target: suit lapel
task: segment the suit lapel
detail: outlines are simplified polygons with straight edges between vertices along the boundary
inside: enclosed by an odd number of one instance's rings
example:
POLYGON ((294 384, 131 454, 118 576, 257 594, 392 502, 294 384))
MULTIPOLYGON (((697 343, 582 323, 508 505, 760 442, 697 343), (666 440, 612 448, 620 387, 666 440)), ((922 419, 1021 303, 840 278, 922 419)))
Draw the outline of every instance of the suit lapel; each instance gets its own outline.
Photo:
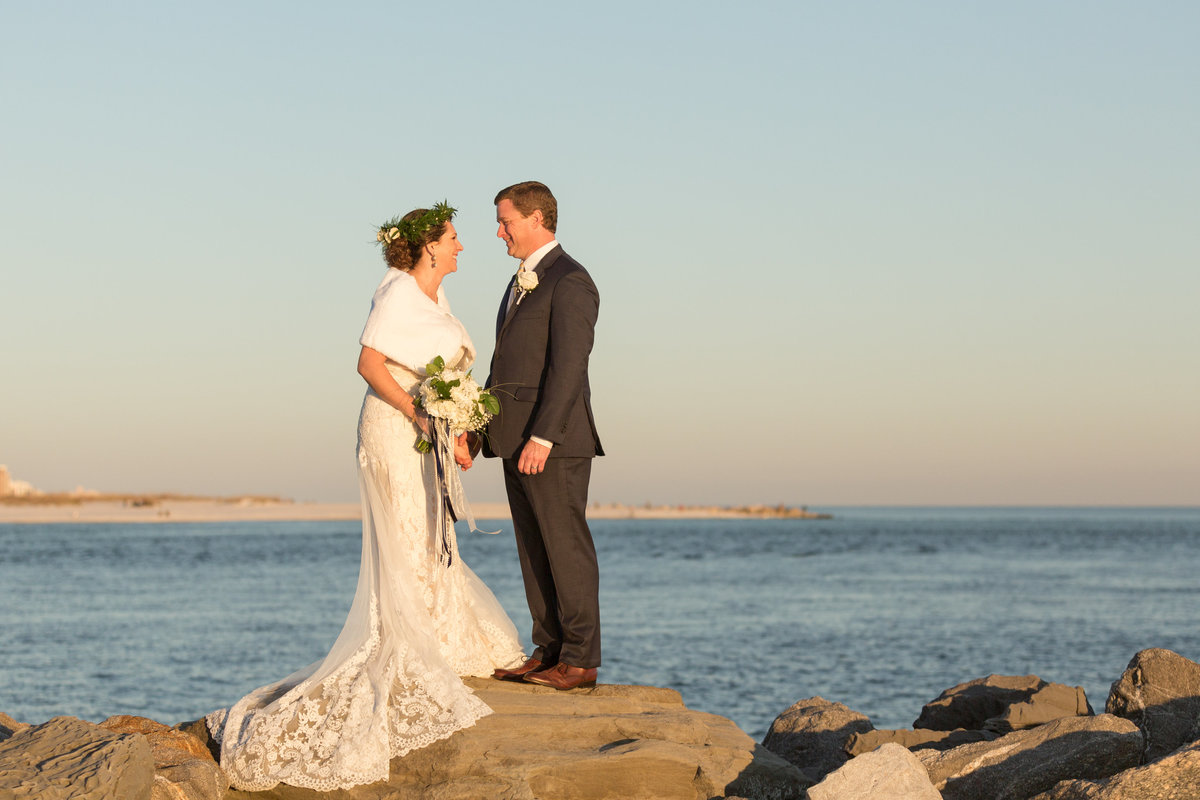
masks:
MULTIPOLYGON (((514 301, 509 308, 508 303, 508 298, 511 291, 512 283, 502 299, 498 314, 497 343, 512 319, 516 314, 520 304, 514 301)), ((538 263, 533 271, 538 277, 540 283, 546 273, 553 267, 554 263, 562 253, 562 246, 558 245, 551 249, 538 263)))
POLYGON ((496 336, 498 341, 498 339, 507 315, 508 305, 508 299, 512 290, 511 280, 502 296, 498 311, 496 325, 496 336))

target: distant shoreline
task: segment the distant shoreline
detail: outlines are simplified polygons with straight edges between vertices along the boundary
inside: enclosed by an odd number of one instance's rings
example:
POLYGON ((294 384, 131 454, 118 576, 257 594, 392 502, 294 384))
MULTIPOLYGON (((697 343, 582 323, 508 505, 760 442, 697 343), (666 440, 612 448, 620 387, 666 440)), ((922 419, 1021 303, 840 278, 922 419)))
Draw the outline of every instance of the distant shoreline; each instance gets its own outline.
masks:
MULTIPOLYGON (((174 522, 296 521, 344 521, 361 519, 360 503, 330 503, 296 502, 281 499, 254 497, 221 499, 172 496, 131 497, 123 499, 91 498, 65 498, 60 501, 30 502, 0 502, 0 523, 107 523, 174 522)), ((588 517, 594 519, 655 519, 758 518, 829 519, 830 515, 811 512, 803 508, 756 506, 739 507, 597 504, 588 507, 588 517)), ((472 512, 476 519, 509 519, 510 515, 507 503, 472 503, 472 512)))

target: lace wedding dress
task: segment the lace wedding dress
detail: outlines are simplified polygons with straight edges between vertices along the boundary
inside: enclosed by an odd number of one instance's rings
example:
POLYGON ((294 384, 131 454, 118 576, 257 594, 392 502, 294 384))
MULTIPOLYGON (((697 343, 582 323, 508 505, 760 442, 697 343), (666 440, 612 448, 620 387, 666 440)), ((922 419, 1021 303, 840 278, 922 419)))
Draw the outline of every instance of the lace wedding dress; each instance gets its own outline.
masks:
MULTIPOLYGON (((390 760, 470 726, 492 711, 461 682, 461 675, 488 676, 497 667, 512 667, 523 660, 516 629, 489 589, 462 561, 451 536, 451 559, 443 559, 434 516, 436 481, 433 458, 415 451, 416 426, 406 417, 368 389, 359 420, 357 453, 363 509, 362 557, 358 585, 349 616, 326 658, 276 683, 255 690, 229 708, 207 715, 208 726, 221 746, 221 766, 237 789, 261 792, 281 782, 323 792, 387 779, 390 760)), ((424 364, 439 354, 454 368, 466 369, 475 355, 469 338, 441 295, 437 304, 412 292, 410 275, 389 273, 377 292, 362 342, 389 355, 388 370, 408 392, 423 378, 424 364)))

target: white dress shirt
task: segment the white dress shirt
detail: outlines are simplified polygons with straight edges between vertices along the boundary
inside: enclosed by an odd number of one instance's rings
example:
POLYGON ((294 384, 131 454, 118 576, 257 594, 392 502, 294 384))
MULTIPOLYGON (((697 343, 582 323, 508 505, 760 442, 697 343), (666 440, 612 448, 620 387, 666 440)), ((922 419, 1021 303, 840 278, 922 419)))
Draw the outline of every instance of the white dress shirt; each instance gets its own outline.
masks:
MULTIPOLYGON (((536 250, 521 262, 520 270, 527 271, 532 271, 546 254, 558 244, 555 238, 550 241, 536 250)), ((530 440, 548 448, 553 448, 553 443, 540 437, 530 436, 530 440)), ((515 279, 514 281, 514 291, 510 294, 509 303, 509 309, 518 295, 515 289, 515 279)))

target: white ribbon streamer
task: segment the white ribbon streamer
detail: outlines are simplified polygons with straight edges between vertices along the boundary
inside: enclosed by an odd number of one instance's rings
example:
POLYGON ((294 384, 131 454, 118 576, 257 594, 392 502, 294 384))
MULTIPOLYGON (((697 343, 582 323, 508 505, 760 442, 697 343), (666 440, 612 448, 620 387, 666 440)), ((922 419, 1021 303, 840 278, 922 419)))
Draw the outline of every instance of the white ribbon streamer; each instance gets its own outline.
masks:
POLYGON ((468 524, 470 531, 492 535, 497 534, 501 531, 487 531, 477 528, 469 503, 466 498, 453 453, 455 438, 451 433, 448 420, 431 417, 432 451, 435 459, 438 487, 436 503, 437 534, 446 566, 451 566, 453 549, 450 538, 453 534, 453 521, 465 520, 468 524))

